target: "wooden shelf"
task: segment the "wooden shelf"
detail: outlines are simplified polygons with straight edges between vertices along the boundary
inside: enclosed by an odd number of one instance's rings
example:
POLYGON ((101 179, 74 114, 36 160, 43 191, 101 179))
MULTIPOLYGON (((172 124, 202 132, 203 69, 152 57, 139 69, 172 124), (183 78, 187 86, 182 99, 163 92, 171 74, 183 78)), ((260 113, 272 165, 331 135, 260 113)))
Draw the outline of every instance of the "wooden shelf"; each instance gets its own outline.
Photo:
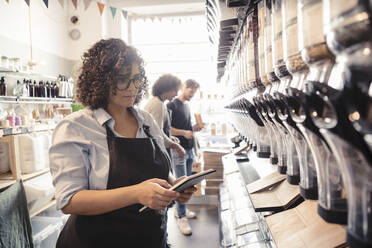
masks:
POLYGON ((12 174, 9 170, 9 172, 1 174, 0 175, 0 180, 12 180, 13 178, 12 174))
POLYGON ((26 174, 22 174, 21 177, 22 180, 25 181, 29 180, 36 177, 44 174, 50 171, 50 169, 48 168, 41 170, 34 173, 26 174))
POLYGON ((55 206, 56 202, 55 198, 54 200, 53 198, 51 201, 42 207, 32 212, 30 212, 30 218, 34 217, 35 216, 49 208, 53 206, 55 206))
POLYGON ((0 179, 0 189, 2 189, 7 187, 15 183, 17 181, 15 180, 6 180, 0 179))

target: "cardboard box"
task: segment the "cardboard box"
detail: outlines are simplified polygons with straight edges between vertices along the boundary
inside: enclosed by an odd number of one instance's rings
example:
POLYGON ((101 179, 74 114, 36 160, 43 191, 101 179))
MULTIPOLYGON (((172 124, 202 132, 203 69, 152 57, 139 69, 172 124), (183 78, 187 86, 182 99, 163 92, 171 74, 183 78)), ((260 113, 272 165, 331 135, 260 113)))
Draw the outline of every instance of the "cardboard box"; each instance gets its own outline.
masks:
POLYGON ((276 171, 248 185, 247 186, 248 191, 250 194, 265 190, 274 185, 286 179, 286 175, 281 174, 276 171))
POLYGON ((291 205, 293 203, 300 198, 300 190, 298 185, 291 185, 285 180, 280 183, 274 188, 270 190, 267 190, 251 194, 250 195, 255 211, 261 212, 264 211, 280 211, 289 208, 291 205))
POLYGON ((199 162, 194 162, 192 166, 192 172, 196 172, 197 173, 202 171, 202 164, 199 162))
POLYGON ((201 196, 202 195, 201 188, 201 183, 199 183, 194 186, 198 189, 196 190, 198 191, 194 192, 193 196, 201 196))
POLYGON ((219 187, 220 184, 223 183, 223 179, 211 179, 207 178, 206 181, 206 186, 209 187, 219 187))
POLYGON ((204 188, 205 192, 205 195, 218 195, 219 193, 219 187, 206 187, 204 188))
POLYGON ((338 247, 343 247, 346 243, 346 231, 341 225, 326 223, 317 213, 317 202, 313 201, 307 200, 295 208, 266 217, 266 221, 271 232, 274 240, 278 248, 295 248, 299 247, 310 248, 327 247, 331 248, 338 247))

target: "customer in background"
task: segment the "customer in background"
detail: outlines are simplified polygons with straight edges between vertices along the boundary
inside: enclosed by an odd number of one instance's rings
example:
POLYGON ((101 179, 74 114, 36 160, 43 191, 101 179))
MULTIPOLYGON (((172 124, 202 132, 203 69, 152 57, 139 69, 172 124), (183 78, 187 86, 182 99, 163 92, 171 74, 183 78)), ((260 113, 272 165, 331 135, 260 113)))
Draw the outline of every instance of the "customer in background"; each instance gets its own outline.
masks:
POLYGON ((179 139, 174 136, 170 136, 170 117, 167 108, 164 103, 165 100, 171 101, 177 94, 181 86, 181 80, 175 76, 169 74, 165 74, 158 78, 154 84, 152 88, 152 92, 153 98, 149 100, 144 109, 150 113, 154 118, 160 128, 163 132, 164 143, 166 148, 174 149, 178 154, 179 157, 184 157, 185 151, 179 143, 179 139))
POLYGON ((82 70, 77 83, 77 98, 86 108, 68 116, 58 124, 54 131, 52 147, 50 149, 50 167, 56 189, 57 208, 67 214, 71 214, 59 237, 56 247, 74 248, 117 247, 168 247, 166 236, 166 208, 173 199, 184 204, 197 188, 188 188, 183 194, 169 189, 176 180, 169 171, 170 161, 164 147, 162 133, 150 114, 135 107, 146 91, 147 81, 142 60, 135 49, 127 45, 120 39, 99 40, 83 56, 82 70), (138 212, 143 205, 149 207, 145 212, 138 212))
MULTIPOLYGON (((177 153, 171 150, 172 158, 173 172, 177 178, 191 175, 194 155, 193 156, 194 138, 193 132, 202 130, 197 124, 192 127, 190 108, 186 101, 190 101, 200 86, 195 80, 189 79, 183 84, 182 94, 172 101, 167 104, 168 109, 171 111, 171 134, 176 136, 180 141, 181 146, 186 150, 186 154, 183 158, 179 157, 177 153)), ((187 209, 185 204, 176 202, 175 215, 177 218, 177 223, 180 230, 184 235, 192 235, 192 230, 188 222, 187 218, 194 218, 196 217, 195 213, 187 209)))

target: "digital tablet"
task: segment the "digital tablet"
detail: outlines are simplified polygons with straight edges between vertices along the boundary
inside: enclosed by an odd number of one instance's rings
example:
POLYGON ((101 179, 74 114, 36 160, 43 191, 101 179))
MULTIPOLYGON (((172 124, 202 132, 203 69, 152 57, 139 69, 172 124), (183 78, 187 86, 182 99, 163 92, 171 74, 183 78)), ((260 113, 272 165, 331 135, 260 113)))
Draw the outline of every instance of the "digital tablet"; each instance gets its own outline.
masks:
POLYGON ((207 169, 209 170, 202 171, 200 172, 184 178, 171 187, 170 189, 179 192, 181 192, 186 189, 195 185, 204 179, 211 174, 216 172, 216 170, 214 169, 207 169))
MULTIPOLYGON (((209 175, 216 172, 216 170, 214 169, 207 169, 209 170, 202 171, 200 172, 184 178, 171 187, 170 190, 175 190, 173 191, 181 192, 186 189, 195 185, 204 179, 209 175)), ((148 208, 149 207, 144 206, 138 211, 141 212, 148 208)))

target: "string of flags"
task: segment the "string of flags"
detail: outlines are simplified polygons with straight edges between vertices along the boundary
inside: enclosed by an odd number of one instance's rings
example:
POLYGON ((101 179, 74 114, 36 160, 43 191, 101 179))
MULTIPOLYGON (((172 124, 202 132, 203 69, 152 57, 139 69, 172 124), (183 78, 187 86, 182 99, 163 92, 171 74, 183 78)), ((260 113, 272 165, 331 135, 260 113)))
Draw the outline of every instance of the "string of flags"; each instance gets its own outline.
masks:
MULTIPOLYGON (((96 2, 99 10, 101 17, 105 8, 106 4, 100 3, 101 2, 96 2)), ((79 1, 83 1, 84 9, 85 10, 87 10, 93 0, 81 0, 79 1)), ((108 6, 110 7, 110 11, 113 19, 115 19, 117 8, 112 6, 108 6)), ((78 0, 71 0, 72 3, 75 9, 77 9, 78 5, 78 0)), ((124 18, 127 18, 128 14, 127 11, 123 10, 122 9, 122 14, 124 18)), ((62 8, 64 7, 64 2, 68 0, 58 0, 58 1, 62 8)), ((44 3, 47 8, 49 7, 49 0, 43 0, 44 3)), ((30 7, 30 0, 25 0, 26 4, 30 7)), ((5 0, 9 5, 10 0, 5 0)))

